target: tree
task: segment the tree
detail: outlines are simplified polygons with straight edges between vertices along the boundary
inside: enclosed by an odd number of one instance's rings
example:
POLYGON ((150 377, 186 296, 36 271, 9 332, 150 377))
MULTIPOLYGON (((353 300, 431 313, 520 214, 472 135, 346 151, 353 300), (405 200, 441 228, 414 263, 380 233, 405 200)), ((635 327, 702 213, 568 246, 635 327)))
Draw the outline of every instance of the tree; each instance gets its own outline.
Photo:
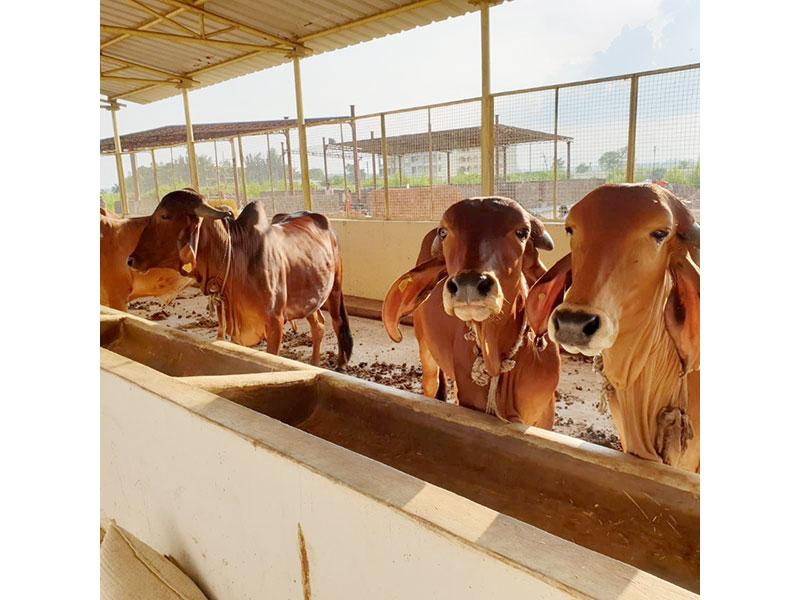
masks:
POLYGON ((581 174, 586 173, 590 171, 590 166, 585 163, 582 163, 577 166, 575 170, 577 174, 581 174))
POLYGON ((605 152, 598 160, 598 163, 601 169, 607 173, 619 170, 623 167, 627 152, 627 148, 622 148, 618 150, 605 152))

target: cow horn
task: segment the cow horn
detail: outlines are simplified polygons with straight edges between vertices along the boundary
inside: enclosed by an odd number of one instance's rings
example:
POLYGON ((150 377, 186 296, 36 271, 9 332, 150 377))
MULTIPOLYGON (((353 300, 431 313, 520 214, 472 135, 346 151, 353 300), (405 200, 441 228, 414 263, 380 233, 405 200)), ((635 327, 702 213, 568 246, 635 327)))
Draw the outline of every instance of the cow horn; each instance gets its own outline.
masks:
POLYGON ((431 257, 442 258, 443 254, 442 245, 442 239, 438 232, 437 228, 436 234, 431 245, 431 257))
POLYGON ((687 228, 683 230, 678 230, 677 234, 683 241, 692 246, 696 247, 700 247, 700 225, 695 221, 687 228))
POLYGON ((195 216, 212 219, 220 219, 232 216, 232 213, 228 210, 219 210, 209 205, 202 200, 199 205, 195 207, 194 212, 195 216))

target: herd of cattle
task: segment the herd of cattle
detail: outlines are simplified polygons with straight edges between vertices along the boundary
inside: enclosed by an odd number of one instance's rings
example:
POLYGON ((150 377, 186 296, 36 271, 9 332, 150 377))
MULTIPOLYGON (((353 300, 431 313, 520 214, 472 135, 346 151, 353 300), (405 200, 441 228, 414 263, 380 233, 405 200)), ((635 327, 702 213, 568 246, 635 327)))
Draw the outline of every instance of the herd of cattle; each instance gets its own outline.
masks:
MULTIPOLYGON (((687 208, 669 191, 657 185, 601 185, 571 208, 564 223, 572 251, 547 270, 538 253, 553 250, 554 244, 542 223, 511 199, 492 197, 466 199, 447 208, 439 225, 424 237, 415 266, 392 283, 383 301, 382 320, 391 340, 401 341, 400 319, 411 314, 419 347, 424 395, 445 400, 449 381, 460 405, 492 414, 503 420, 552 429, 560 370, 560 348, 592 357, 604 380, 603 400, 608 403, 624 452, 698 473, 700 464, 699 347, 699 226, 687 208)), ((269 353, 280 354, 285 322, 305 318, 311 326, 313 364, 318 364, 326 309, 338 339, 338 365, 348 362, 353 346, 342 287, 342 264, 336 236, 324 215, 306 212, 270 216, 260 201, 249 203, 235 219, 230 211, 212 207, 193 189, 167 193, 150 217, 124 219, 101 213, 101 303, 124 311, 132 298, 148 295, 174 297, 185 285, 196 284, 210 299, 219 319, 218 337, 251 347, 265 339, 269 353)))

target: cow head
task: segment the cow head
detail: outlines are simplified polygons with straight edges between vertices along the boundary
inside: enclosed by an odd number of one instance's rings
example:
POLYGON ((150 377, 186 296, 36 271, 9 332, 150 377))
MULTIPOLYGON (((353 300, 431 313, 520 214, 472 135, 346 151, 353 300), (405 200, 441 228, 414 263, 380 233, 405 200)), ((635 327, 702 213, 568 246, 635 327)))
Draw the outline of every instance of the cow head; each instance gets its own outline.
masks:
MULTIPOLYGON (((488 197, 467 199, 452 205, 444 214, 434 235, 425 236, 432 241, 428 260, 422 262, 396 280, 388 292, 384 301, 382 317, 389 336, 396 341, 402 339, 398 326, 401 317, 412 312, 429 294, 439 281, 446 279, 442 299, 445 312, 466 322, 482 322, 500 313, 508 300, 514 298, 524 283, 523 274, 533 278, 545 270, 538 259, 538 249, 553 249, 553 242, 542 223, 524 210, 517 202, 507 198, 488 197)), ((423 247, 419 259, 424 258, 426 253, 423 247)))
POLYGON ((530 291, 526 307, 530 325, 539 335, 545 331, 568 351, 592 356, 612 347, 619 336, 633 334, 657 311, 659 319, 663 310, 667 328, 688 367, 699 365, 699 270, 689 255, 699 264, 700 233, 698 225, 686 207, 668 190, 654 185, 604 185, 592 191, 571 209, 565 223, 572 251, 548 270, 530 291), (664 297, 660 290, 669 291, 665 304, 657 305, 664 297))
POLYGON ((165 195, 150 218, 133 253, 128 258, 128 266, 141 272, 156 267, 175 269, 185 276, 191 274, 196 264, 196 257, 200 226, 203 219, 216 219, 232 217, 230 210, 218 210, 207 204, 202 195, 188 188, 171 192, 165 195))

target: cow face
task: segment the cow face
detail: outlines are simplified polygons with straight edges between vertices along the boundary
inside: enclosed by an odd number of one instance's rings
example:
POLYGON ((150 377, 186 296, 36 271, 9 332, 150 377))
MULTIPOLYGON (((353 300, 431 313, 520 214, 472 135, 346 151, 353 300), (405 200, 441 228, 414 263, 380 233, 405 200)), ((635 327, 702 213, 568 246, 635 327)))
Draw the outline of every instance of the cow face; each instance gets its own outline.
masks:
POLYGON ((156 267, 175 269, 185 276, 191 274, 196 264, 196 256, 200 227, 203 218, 223 218, 232 216, 228 210, 218 210, 206 204, 201 194, 192 190, 187 189, 171 192, 164 196, 148 222, 133 253, 128 257, 128 266, 141 272, 156 267))
MULTIPOLYGON (((525 285, 525 279, 536 276, 544 271, 538 256, 538 249, 553 249, 553 241, 540 221, 529 214, 517 202, 504 198, 489 197, 464 200, 453 205, 444 213, 431 245, 430 258, 402 276, 393 285, 385 297, 382 316, 389 335, 397 342, 401 338, 397 324, 401 317, 412 312, 421 303, 440 280, 446 279, 442 295, 443 307, 446 313, 466 322, 481 322, 501 313, 504 305, 514 298, 525 285)), ((423 247, 420 257, 427 255, 423 247)))
MULTIPOLYGON (((664 314, 671 335, 680 337, 699 326, 699 273, 686 254, 697 256, 699 249, 699 227, 689 212, 676 197, 663 188, 650 185, 605 185, 591 192, 573 207, 564 224, 570 239, 571 253, 555 265, 538 281, 529 294, 527 308, 530 325, 539 331, 546 322, 548 334, 568 351, 592 356, 612 347, 622 331, 641 326, 655 310, 655 318, 662 318, 663 306, 653 306, 672 278, 673 287, 664 314)), ((695 349, 683 348, 691 354, 695 349)), ((686 347, 694 343, 687 340, 686 347)))

